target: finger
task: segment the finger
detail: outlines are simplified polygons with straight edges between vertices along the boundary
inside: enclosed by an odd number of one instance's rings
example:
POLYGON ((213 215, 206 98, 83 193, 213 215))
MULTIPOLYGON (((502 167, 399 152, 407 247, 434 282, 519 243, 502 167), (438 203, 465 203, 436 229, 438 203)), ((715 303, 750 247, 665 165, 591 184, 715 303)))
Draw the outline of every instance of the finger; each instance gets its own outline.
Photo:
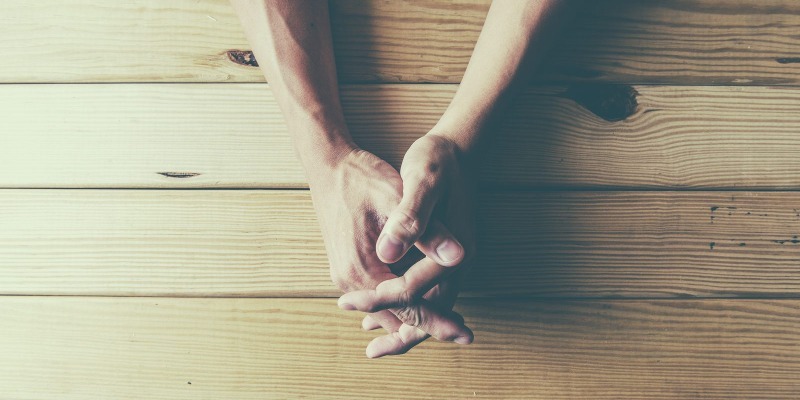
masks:
MULTIPOLYGON (((389 355, 395 355, 404 354, 417 345, 431 336, 424 331, 411 325, 402 324, 399 329, 397 335, 386 335, 373 339, 367 347, 367 353, 368 357, 373 358, 389 355)), ((426 296, 430 296, 432 302, 442 302, 443 306, 448 307, 452 307, 456 292, 456 285, 452 284, 449 281, 430 290, 426 296)), ((459 322, 463 324, 463 319, 458 313, 453 315, 459 317, 459 322)))
MULTIPOLYGON (((368 357, 373 358, 389 355, 395 355, 404 354, 417 345, 425 340, 430 336, 422 330, 411 325, 402 324, 399 329, 396 335, 385 335, 374 339, 367 347, 367 353, 368 357)), ((456 276, 452 276, 426 293, 424 297, 439 308, 451 309, 457 296, 458 286, 458 280, 456 276)), ((460 315, 454 313, 454 316, 459 317, 458 322, 463 324, 464 322, 460 315)))
POLYGON ((444 266, 455 266, 461 263, 465 257, 465 251, 462 245, 448 229, 442 223, 433 218, 428 225, 426 230, 417 242, 416 247, 424 254, 438 264, 444 266))
POLYGON ((398 331, 402 324, 402 322, 391 311, 387 310, 382 310, 366 315, 374 321, 380 326, 384 328, 389 333, 398 331))
MULTIPOLYGON (((360 271, 360 273, 350 274, 351 278, 347 280, 333 279, 341 289, 347 291, 355 289, 353 288, 376 287, 380 282, 394 278, 397 276, 387 271, 380 272, 373 275, 368 273, 368 271, 360 271)), ((370 318, 384 328, 388 332, 396 332, 402 324, 392 312, 384 310, 382 311, 378 310, 376 312, 369 315, 370 318)))
POLYGON ((388 355, 395 355, 404 354, 412 348, 429 337, 428 335, 413 337, 407 342, 402 338, 398 332, 397 332, 374 338, 368 345, 366 349, 366 355, 370 358, 376 358, 388 355))
POLYGON ((398 331, 400 337, 404 343, 412 343, 416 341, 418 343, 430 336, 426 332, 419 328, 412 326, 413 325, 402 324, 398 331))
POLYGON ((412 326, 421 330, 441 341, 450 341, 462 344, 468 344, 472 342, 474 336, 472 331, 462 323, 464 317, 453 311, 445 310, 441 310, 431 305, 428 301, 423 299, 416 304, 409 306, 392 309, 392 311, 404 324, 412 326))
POLYGON ((432 212, 439 198, 441 189, 434 174, 427 175, 416 173, 403 179, 403 196, 398 206, 390 215, 376 243, 377 254, 380 260, 390 264, 399 261, 405 253, 422 235, 425 231, 432 212))
POLYGON ((463 279, 464 271, 462 268, 450 275, 428 291, 423 297, 429 301, 436 307, 439 309, 443 309, 452 310, 457 299, 461 280, 463 279))
MULTIPOLYGON (((452 275, 426 293, 424 297, 432 307, 438 310, 452 310, 458 297, 459 282, 463 271, 457 273, 452 275)), ((411 332, 408 324, 403 324, 399 329, 402 338, 406 338, 411 332)), ((458 324, 466 326, 464 319, 461 315, 456 312, 452 312, 451 315, 458 324)), ((468 344, 475 340, 473 335, 470 340, 462 344, 468 344)))
POLYGON ((374 330, 380 328, 381 324, 379 323, 369 315, 367 315, 363 318, 361 326, 363 330, 368 331, 374 330))
POLYGON ((338 303, 342 309, 356 309, 362 311, 373 312, 386 309, 413 305, 445 276, 451 273, 454 269, 441 266, 429 258, 424 258, 408 270, 404 275, 382 282, 373 290, 360 290, 347 293, 340 297, 338 303))
MULTIPOLYGON (((437 308, 423 298, 412 304, 391 308, 391 312, 403 323, 420 329, 441 341, 455 341, 462 344, 469 344, 472 340, 472 331, 463 324, 463 317, 452 311, 437 308)), ((340 298, 340 305, 344 296, 350 296, 344 301, 351 301, 345 309, 354 309, 364 311, 372 311, 364 306, 373 301, 369 298, 374 291, 365 291, 350 292, 340 298)))

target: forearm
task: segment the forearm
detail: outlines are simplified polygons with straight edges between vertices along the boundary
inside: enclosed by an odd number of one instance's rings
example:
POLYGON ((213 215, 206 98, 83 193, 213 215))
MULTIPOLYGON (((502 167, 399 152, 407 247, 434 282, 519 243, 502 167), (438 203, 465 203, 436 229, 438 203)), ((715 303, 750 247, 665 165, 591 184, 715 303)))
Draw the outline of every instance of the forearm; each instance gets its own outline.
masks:
POLYGON ((345 123, 339 97, 327 4, 326 0, 231 0, 261 68, 284 115, 295 146, 308 173, 313 174, 315 167, 336 164, 338 158, 353 148, 353 143, 345 123))
POLYGON ((570 0, 535 0, 527 1, 505 0, 494 0, 491 6, 473 53, 458 90, 446 111, 431 132, 445 136, 452 140, 465 152, 471 153, 478 142, 485 126, 498 108, 509 99, 515 90, 524 84, 531 71, 538 63, 557 31, 557 21, 566 11, 570 0))

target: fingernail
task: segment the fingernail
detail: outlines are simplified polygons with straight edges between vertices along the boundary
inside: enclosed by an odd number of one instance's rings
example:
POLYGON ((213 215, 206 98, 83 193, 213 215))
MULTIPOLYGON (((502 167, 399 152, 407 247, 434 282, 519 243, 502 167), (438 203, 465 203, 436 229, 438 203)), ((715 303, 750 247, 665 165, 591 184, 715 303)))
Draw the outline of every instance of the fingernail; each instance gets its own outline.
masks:
POLYGON ((454 342, 463 345, 467 345, 471 343, 472 341, 470 337, 466 336, 460 336, 454 340, 454 342))
POLYGON ((436 252, 439 258, 443 261, 447 263, 453 262, 460 256, 461 252, 461 246, 452 240, 447 239, 436 248, 436 252))
POLYGON ((388 234, 385 235, 381 236, 380 242, 378 245, 378 252, 380 252, 384 259, 391 260, 396 260, 400 258, 403 252, 404 248, 404 243, 388 234))
POLYGON ((350 303, 344 302, 340 300, 338 303, 339 308, 345 310, 350 310, 348 311, 356 310, 356 307, 350 303))

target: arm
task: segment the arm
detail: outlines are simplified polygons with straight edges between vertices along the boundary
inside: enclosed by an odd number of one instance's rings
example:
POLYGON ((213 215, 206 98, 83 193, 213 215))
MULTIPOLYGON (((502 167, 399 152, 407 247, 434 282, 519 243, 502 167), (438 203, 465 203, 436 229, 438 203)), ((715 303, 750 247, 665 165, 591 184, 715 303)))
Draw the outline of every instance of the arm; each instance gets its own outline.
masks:
MULTIPOLYGON (((285 117, 293 142, 306 173, 330 262, 332 279, 342 291, 373 288, 383 281, 396 278, 387 264, 377 257, 375 244, 383 222, 400 201, 403 183, 397 171, 383 160, 359 148, 354 144, 347 128, 340 103, 326 0, 232 0, 260 66, 285 117)), ((382 349, 395 353, 405 352, 419 342, 403 341, 397 336, 404 310, 391 309, 370 314, 373 320, 394 335, 391 340, 384 340, 382 349)), ((470 333, 459 316, 452 314, 426 322, 426 329, 438 338, 451 341, 470 333)), ((431 235, 426 248, 448 239, 446 231, 431 235)))
POLYGON ((495 0, 490 8, 484 25, 461 83, 448 108, 430 133, 440 135, 452 141, 466 154, 474 153, 481 137, 485 132, 484 128, 495 112, 511 99, 516 90, 524 86, 532 71, 541 60, 557 32, 557 28, 569 6, 571 0, 533 0, 527 1, 495 0))
MULTIPOLYGON (((378 254, 383 261, 392 262, 400 257, 417 241, 424 240, 429 219, 436 218, 448 227, 462 247, 440 248, 443 253, 461 253, 461 259, 468 260, 474 256, 473 189, 476 178, 472 164, 487 123, 516 88, 523 85, 526 75, 541 57, 552 37, 558 17, 564 13, 569 0, 542 0, 534 1, 494 0, 459 89, 441 119, 429 133, 416 141, 408 150, 402 163, 403 198, 387 222, 377 245, 378 254)), ((455 301, 461 266, 455 268, 425 259, 411 267, 402 277, 382 282, 373 290, 354 291, 341 297, 339 303, 363 311, 374 311, 392 307, 404 307, 417 317, 411 318, 421 330, 405 324, 399 330, 401 336, 410 341, 425 335, 425 319, 436 317, 435 313, 422 309, 433 290, 445 297, 451 306, 455 301)))
POLYGON ((324 174, 324 169, 332 168, 355 147, 344 120, 339 94, 329 21, 327 2, 318 0, 313 1, 279 0, 260 1, 246 0, 231 0, 262 70, 283 113, 297 152, 310 180, 324 174))

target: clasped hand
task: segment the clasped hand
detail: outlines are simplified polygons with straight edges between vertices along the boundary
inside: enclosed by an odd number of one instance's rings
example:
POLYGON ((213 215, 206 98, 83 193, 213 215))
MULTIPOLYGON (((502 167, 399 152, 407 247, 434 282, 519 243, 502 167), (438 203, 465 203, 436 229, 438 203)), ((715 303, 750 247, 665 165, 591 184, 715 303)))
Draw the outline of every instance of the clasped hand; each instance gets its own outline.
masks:
POLYGON ((388 333, 371 341, 366 350, 367 356, 371 358, 404 353, 430 336, 439 340, 465 344, 472 343, 473 335, 461 316, 452 310, 458 292, 459 280, 475 252, 472 182, 465 157, 455 143, 443 136, 431 132, 414 142, 406 153, 399 173, 385 161, 366 151, 356 148, 343 153, 334 166, 311 178, 311 191, 330 261, 330 271, 333 282, 345 293, 338 301, 340 309, 369 312, 361 325, 366 331, 383 327, 388 333))

